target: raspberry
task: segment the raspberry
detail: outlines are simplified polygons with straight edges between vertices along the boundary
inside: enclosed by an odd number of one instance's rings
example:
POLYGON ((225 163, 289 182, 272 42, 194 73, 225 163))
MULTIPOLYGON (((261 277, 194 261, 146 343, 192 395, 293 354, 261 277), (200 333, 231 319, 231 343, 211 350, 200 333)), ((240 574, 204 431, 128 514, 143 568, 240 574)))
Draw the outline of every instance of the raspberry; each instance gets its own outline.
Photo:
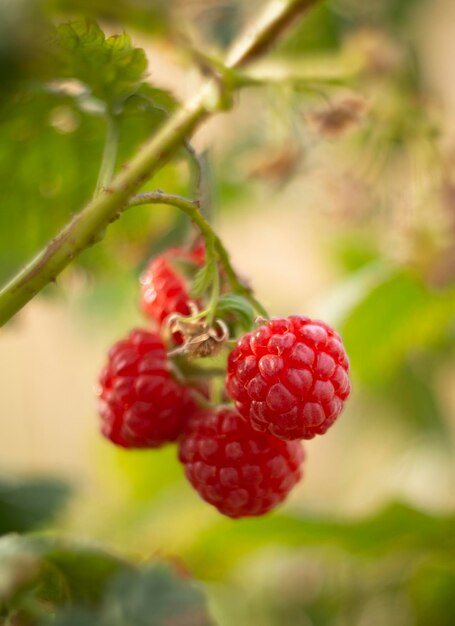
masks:
POLYGON ((175 381, 171 375, 164 345, 158 334, 140 330, 133 330, 127 338, 114 344, 108 353, 108 362, 100 375, 98 392, 102 434, 116 444, 126 448, 148 448, 159 447, 167 442, 174 441, 180 434, 185 416, 194 408, 189 390, 175 381))
MULTIPOLYGON (((148 267, 141 277, 141 295, 140 302, 141 308, 146 315, 152 319, 161 327, 165 319, 172 313, 177 312, 184 316, 189 315, 191 299, 186 284, 185 277, 173 267, 172 262, 178 260, 190 261, 200 267, 204 264, 205 250, 203 245, 199 245, 192 252, 188 253, 179 248, 173 248, 152 260, 148 267)), ((183 338, 178 334, 173 335, 177 343, 181 343, 183 338)))
POLYGON ((229 356, 226 383, 226 390, 229 396, 236 401, 237 410, 258 430, 267 432, 282 439, 310 439, 316 435, 325 433, 339 415, 350 392, 349 372, 349 362, 339 335, 325 323, 294 315, 289 317, 273 319, 256 330, 242 336, 229 356))
POLYGON ((299 442, 285 442, 264 433, 258 433, 244 420, 234 408, 220 408, 214 412, 204 411, 195 416, 188 422, 180 441, 179 458, 185 467, 185 473, 189 481, 202 498, 217 508, 221 513, 233 518, 262 515, 281 503, 301 477, 300 465, 304 457, 302 446, 299 442))

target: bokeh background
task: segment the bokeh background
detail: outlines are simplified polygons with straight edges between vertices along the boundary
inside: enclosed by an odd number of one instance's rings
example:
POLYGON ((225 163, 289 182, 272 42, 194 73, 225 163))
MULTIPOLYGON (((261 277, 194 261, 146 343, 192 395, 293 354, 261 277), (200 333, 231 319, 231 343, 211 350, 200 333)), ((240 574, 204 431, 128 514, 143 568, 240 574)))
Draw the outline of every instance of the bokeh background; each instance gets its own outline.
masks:
MULTIPOLYGON (((138 277, 150 255, 186 238, 190 228, 184 217, 167 207, 137 207, 110 227, 104 241, 87 252, 0 332, 0 472, 8 479, 53 478, 69 483, 73 494, 52 527, 66 533, 96 539, 119 552, 143 561, 154 555, 172 556, 207 586, 211 611, 221 625, 388 626, 452 625, 455 620, 455 357, 455 86, 455 4, 449 0, 333 0, 317 6, 255 71, 277 77, 265 86, 241 92, 232 111, 218 116, 198 131, 192 144, 204 157, 206 209, 242 275, 246 275, 271 314, 303 313, 333 323, 343 336, 352 363, 353 395, 342 416, 326 436, 308 442, 305 478, 279 512, 259 520, 229 521, 201 501, 185 482, 173 447, 151 452, 118 451, 99 437, 94 388, 108 346, 132 327, 146 324, 138 310, 138 277)), ((82 16, 97 18, 107 34, 126 32, 147 54, 149 83, 183 101, 202 81, 197 52, 219 53, 261 3, 238 0, 175 0, 164 4, 122 0, 118 3, 49 1, 42 4, 2 1, 0 24, 0 276, 3 281, 28 260, 93 193, 106 127, 97 107, 81 106, 76 93, 38 86, 50 74, 44 45, 48 24, 82 16)), ((158 110, 131 101, 122 120, 120 162, 166 117, 174 99, 160 92, 158 110)), ((159 173, 148 187, 191 196, 194 191, 190 161, 183 153, 159 173)))

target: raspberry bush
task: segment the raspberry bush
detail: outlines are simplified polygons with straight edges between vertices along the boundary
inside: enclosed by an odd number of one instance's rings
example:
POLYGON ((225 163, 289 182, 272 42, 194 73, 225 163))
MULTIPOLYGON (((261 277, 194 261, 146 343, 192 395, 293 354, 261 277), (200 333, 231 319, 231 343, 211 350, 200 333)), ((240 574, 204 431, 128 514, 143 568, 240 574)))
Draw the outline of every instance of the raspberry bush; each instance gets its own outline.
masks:
POLYGON ((454 11, 449 0, 321 1, 306 21, 298 18, 318 0, 95 0, 0 1, 0 326, 8 322, 44 288, 48 299, 19 316, 2 332, 0 524, 0 620, 1 626, 213 626, 197 577, 211 596, 210 605, 224 626, 332 625, 451 626, 455 612, 455 519, 450 504, 455 486, 450 452, 454 446, 452 378, 455 292, 455 188, 450 59, 454 11), (393 501, 358 518, 352 515, 388 493, 393 501), (37 469, 57 468, 58 478, 26 476, 37 469), (321 293, 327 273, 336 290, 331 300, 321 293), (351 401, 351 363, 359 405, 351 401), (315 320, 315 298, 328 314, 315 320), (223 234, 239 261, 233 264, 223 234), (205 123, 217 116, 224 129, 205 123), (242 258, 255 270, 247 277, 242 258), (73 490, 78 496, 62 514, 73 490), (85 540, 69 538, 76 530, 85 540))
MULTIPOLYGON (((207 81, 182 105, 170 93, 149 83, 146 54, 126 34, 107 36, 89 15, 97 14, 106 21, 124 16, 137 28, 162 10, 167 18, 157 25, 157 33, 175 19, 166 8, 132 2, 99 2, 78 20, 66 21, 65 12, 79 11, 62 3, 42 2, 29 19, 41 26, 20 34, 28 43, 19 59, 22 74, 1 112, 24 106, 23 118, 7 130, 20 149, 21 164, 29 165, 21 141, 41 139, 38 159, 28 169, 40 172, 40 180, 33 182, 33 193, 11 203, 13 217, 18 204, 28 205, 33 195, 42 214, 51 215, 62 228, 57 234, 45 218, 37 242, 30 237, 30 253, 48 239, 44 249, 0 290, 0 324, 6 323, 73 261, 81 272, 73 281, 89 276, 94 258, 99 277, 141 265, 137 299, 144 327, 128 330, 109 348, 97 379, 98 425, 102 436, 126 455, 160 455, 155 449, 165 447, 175 452, 176 465, 189 483, 189 499, 196 495, 227 518, 263 517, 283 504, 303 478, 304 451, 301 440, 325 433, 339 415, 349 395, 348 360, 338 333, 325 324, 299 315, 271 318, 248 280, 233 265, 228 251, 209 219, 211 181, 205 155, 197 152, 189 140, 202 122, 234 105, 238 90, 269 82, 246 74, 249 65, 261 57, 315 0, 286 0, 266 6, 246 32, 237 37, 223 61, 192 48, 190 56, 207 81), (126 235, 108 237, 103 245, 80 258, 81 253, 102 240, 108 226, 130 208, 167 205, 186 217, 185 227, 177 234, 177 218, 169 229, 169 247, 155 256, 156 241, 149 241, 152 217, 131 217, 126 235), (150 190, 150 182, 167 163, 172 171, 161 179, 188 197, 160 189, 150 190), (59 165, 73 153, 78 155, 73 168, 59 165), (42 64, 36 76, 29 75, 36 56, 42 64), (188 167, 189 181, 181 181, 188 171, 180 166, 183 159, 188 167), (36 112, 37 128, 27 122, 36 112), (86 206, 77 212, 77 202, 86 206)), ((191 585, 190 575, 180 563, 134 565, 91 545, 40 536, 16 537, 17 530, 31 530, 52 512, 56 493, 29 490, 32 525, 17 526, 10 512, 4 515, 8 536, 0 539, 0 620, 8 625, 47 626, 123 624, 175 624, 212 625, 199 590, 191 585)), ((9 41, 2 14, 0 30, 8 45, 0 54, 0 76, 18 42, 9 41)), ((9 503, 22 524, 23 510, 12 496, 9 503)), ((17 14, 9 8, 13 25, 28 3, 18 3, 17 14)), ((203 513, 206 504, 193 500, 203 513)), ((169 226, 164 218, 161 233, 169 226)))

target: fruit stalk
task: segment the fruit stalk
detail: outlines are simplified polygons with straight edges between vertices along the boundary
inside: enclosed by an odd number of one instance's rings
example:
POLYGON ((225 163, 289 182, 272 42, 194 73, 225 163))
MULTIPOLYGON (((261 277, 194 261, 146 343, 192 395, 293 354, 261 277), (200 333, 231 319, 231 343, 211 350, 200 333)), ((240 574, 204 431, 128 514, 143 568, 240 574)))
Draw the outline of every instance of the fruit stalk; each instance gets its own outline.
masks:
POLYGON ((253 295, 250 289, 241 282, 231 263, 229 255, 222 241, 214 231, 209 223, 204 217, 200 211, 197 203, 174 194, 167 194, 159 190, 152 192, 146 192, 133 196, 128 203, 128 207, 147 204, 165 204, 177 207, 189 217, 199 230, 207 243, 212 240, 217 257, 225 272, 230 285, 233 292, 243 296, 247 299, 259 315, 266 318, 268 317, 267 312, 261 304, 253 295))
MULTIPOLYGON (((241 82, 227 85, 227 80, 220 76, 205 83, 198 94, 180 108, 161 128, 156 134, 147 141, 124 169, 118 173, 109 185, 81 210, 47 245, 40 253, 3 287, 0 293, 0 326, 4 324, 21 309, 48 284, 53 283, 64 268, 68 265, 84 250, 101 240, 108 225, 117 218, 128 205, 128 200, 154 173, 160 169, 204 120, 226 107, 228 89, 237 89, 241 87, 241 82)), ((251 27, 244 32, 234 44, 227 56, 226 67, 234 70, 242 67, 265 52, 279 37, 290 23, 318 0, 270 0, 251 27)))

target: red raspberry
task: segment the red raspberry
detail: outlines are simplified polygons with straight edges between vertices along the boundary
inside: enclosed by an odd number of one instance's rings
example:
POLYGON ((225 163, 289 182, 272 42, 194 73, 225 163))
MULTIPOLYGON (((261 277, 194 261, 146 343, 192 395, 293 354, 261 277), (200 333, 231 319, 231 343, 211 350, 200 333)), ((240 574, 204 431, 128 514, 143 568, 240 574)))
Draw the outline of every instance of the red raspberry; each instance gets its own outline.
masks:
MULTIPOLYGON (((159 328, 170 314, 176 312, 184 316, 191 314, 190 305, 191 301, 186 282, 185 277, 173 267, 172 261, 181 260, 193 262, 197 267, 203 267, 205 256, 205 250, 203 245, 199 245, 191 252, 185 252, 180 248, 173 248, 152 260, 148 267, 141 277, 141 295, 140 302, 141 308, 146 315, 157 322, 159 328)), ((182 338, 178 336, 174 337, 178 343, 182 343, 182 338)))
POLYGON ((304 457, 302 445, 298 442, 285 442, 269 435, 255 431, 249 425, 234 408, 220 408, 214 412, 201 412, 188 422, 180 442, 179 459, 184 465, 187 478, 203 499, 213 505, 222 513, 233 518, 262 515, 281 503, 301 477, 300 465, 304 457))
POLYGON ((310 439, 316 435, 325 433, 339 415, 350 392, 349 363, 339 335, 325 323, 294 315, 287 318, 276 318, 254 331, 242 336, 229 356, 226 389, 229 396, 235 400, 238 410, 256 430, 264 431, 283 439, 310 439))
POLYGON ((127 448, 149 448, 158 447, 177 438, 181 431, 185 417, 194 407, 189 390, 175 381, 171 375, 164 345, 158 334, 140 330, 133 330, 127 338, 114 344, 108 353, 108 363, 100 374, 98 394, 99 398, 99 413, 101 417, 101 428, 103 435, 117 445, 127 448))

